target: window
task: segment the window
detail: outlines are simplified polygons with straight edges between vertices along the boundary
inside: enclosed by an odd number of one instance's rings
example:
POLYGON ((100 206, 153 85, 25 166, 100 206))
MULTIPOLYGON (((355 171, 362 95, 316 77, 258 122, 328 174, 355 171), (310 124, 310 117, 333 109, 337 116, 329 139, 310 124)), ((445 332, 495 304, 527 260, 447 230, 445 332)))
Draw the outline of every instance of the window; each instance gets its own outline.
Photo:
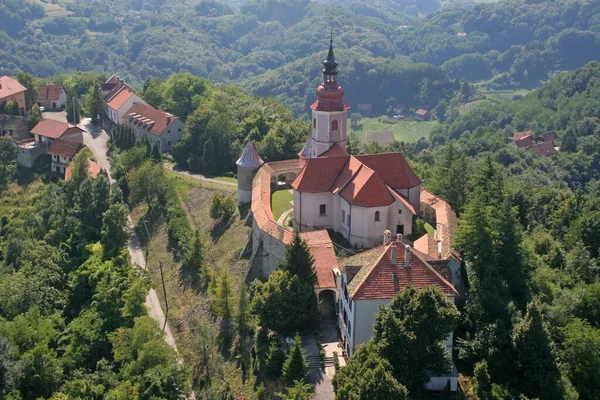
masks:
POLYGON ((337 120, 333 120, 331 126, 331 130, 338 130, 338 122, 337 120))
POLYGON ((376 211, 375 214, 375 221, 380 221, 380 211, 376 211))
POLYGON ((171 133, 171 132, 170 128, 167 132, 167 133, 171 133))
POLYGON ((321 204, 319 209, 320 211, 320 216, 325 216, 326 214, 326 206, 325 204, 321 204))
POLYGON ((345 222, 345 218, 346 214, 345 215, 345 210, 342 210, 342 224, 346 223, 345 222))
POLYGON ((171 146, 171 141, 166 142, 168 143, 168 146, 171 146))
POLYGON ((178 132, 181 132, 181 128, 180 129, 179 127, 178 132))
POLYGON ((314 118, 313 121, 313 128, 316 128, 316 118, 314 118))
POLYGON ((351 336, 351 323, 349 320, 347 324, 348 336, 351 336))
POLYGON ((351 298, 349 301, 349 307, 350 311, 352 311, 353 301, 351 298))
POLYGON ((399 215, 402 214, 402 209, 399 209, 398 212, 399 215))

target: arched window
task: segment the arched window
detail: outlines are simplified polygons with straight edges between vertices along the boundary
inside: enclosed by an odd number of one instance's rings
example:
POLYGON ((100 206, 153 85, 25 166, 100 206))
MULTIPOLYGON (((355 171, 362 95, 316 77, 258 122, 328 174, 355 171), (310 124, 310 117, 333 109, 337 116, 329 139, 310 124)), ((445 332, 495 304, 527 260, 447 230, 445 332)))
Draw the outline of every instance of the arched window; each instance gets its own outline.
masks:
POLYGON ((375 221, 380 221, 380 213, 381 212, 377 211, 375 213, 375 221))
POLYGON ((338 130, 338 122, 337 120, 333 120, 331 124, 331 130, 333 131, 338 130))
POLYGON ((314 118, 313 121, 313 128, 316 128, 316 118, 314 118))

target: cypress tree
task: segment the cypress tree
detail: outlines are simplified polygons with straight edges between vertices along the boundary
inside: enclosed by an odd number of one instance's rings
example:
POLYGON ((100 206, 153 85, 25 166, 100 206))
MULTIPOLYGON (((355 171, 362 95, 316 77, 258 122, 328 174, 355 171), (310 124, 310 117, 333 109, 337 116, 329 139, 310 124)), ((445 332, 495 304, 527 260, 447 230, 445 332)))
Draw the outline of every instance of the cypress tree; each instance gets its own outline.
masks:
POLYGON ((286 247, 286 257, 284 262, 279 267, 279 269, 287 271, 292 275, 296 275, 303 280, 313 285, 314 285, 319 281, 314 266, 314 259, 310 253, 307 243, 301 239, 299 231, 295 229, 292 243, 286 247))
POLYGON ((104 111, 104 104, 102 96, 102 92, 99 84, 93 84, 90 88, 88 94, 89 105, 88 106, 88 111, 91 118, 95 119, 99 116, 101 117, 104 111))
POLYGON ((199 229, 194 232, 193 238, 184 258, 183 263, 184 268, 188 268, 193 269, 199 272, 202 271, 204 264, 204 258, 205 248, 203 239, 200 234, 199 229))
POLYGON ((305 352, 302 348, 302 342, 299 334, 297 332, 288 357, 283 365, 282 372, 283 377, 291 384, 295 381, 307 382, 308 376, 308 365, 305 352))
POLYGON ((153 161, 156 162, 160 162, 161 160, 161 153, 160 151, 158 142, 156 142, 152 147, 152 151, 151 156, 153 161))
POLYGON ((516 377, 516 385, 520 392, 531 398, 550 399, 563 399, 563 392, 561 382, 561 377, 549 332, 543 325, 542 316, 538 307, 535 303, 531 303, 524 318, 514 327, 513 334, 517 366, 516 377))

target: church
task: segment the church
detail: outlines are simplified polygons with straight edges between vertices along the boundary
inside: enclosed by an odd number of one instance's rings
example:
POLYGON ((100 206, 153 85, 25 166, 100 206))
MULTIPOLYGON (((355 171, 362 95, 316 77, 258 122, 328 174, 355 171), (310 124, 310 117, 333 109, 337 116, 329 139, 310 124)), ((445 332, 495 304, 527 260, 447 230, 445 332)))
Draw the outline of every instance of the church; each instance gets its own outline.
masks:
MULTIPOLYGON (((340 233, 356 248, 371 247, 382 242, 382 234, 386 229, 396 234, 408 235, 412 234, 412 218, 420 212, 420 181, 401 153, 390 153, 370 155, 351 155, 346 151, 347 131, 347 114, 349 107, 344 100, 344 91, 337 78, 337 64, 331 42, 329 52, 323 64, 323 80, 316 90, 317 99, 312 105, 312 131, 299 155, 304 164, 292 183, 294 227, 302 231, 311 231, 323 229, 332 229, 340 233)), ((249 145, 238 162, 238 178, 248 187, 256 168, 261 165, 262 161, 253 146, 249 145)), ((243 203, 249 200, 248 189, 238 194, 238 202, 243 203)))

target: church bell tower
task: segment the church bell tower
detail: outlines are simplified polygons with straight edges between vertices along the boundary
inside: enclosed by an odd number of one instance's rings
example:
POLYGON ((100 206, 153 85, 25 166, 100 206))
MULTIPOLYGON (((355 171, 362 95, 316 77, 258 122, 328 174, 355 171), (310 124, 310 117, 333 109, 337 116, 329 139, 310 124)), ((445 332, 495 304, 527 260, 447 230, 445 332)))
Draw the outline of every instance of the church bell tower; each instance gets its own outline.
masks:
POLYGON ((337 68, 338 64, 334 56, 333 47, 331 38, 327 59, 323 63, 323 80, 316 90, 317 100, 311 105, 312 113, 312 126, 311 135, 303 149, 299 154, 301 158, 309 158, 319 156, 328 150, 335 143, 346 150, 347 128, 347 111, 349 107, 343 99, 344 91, 337 81, 337 68))

